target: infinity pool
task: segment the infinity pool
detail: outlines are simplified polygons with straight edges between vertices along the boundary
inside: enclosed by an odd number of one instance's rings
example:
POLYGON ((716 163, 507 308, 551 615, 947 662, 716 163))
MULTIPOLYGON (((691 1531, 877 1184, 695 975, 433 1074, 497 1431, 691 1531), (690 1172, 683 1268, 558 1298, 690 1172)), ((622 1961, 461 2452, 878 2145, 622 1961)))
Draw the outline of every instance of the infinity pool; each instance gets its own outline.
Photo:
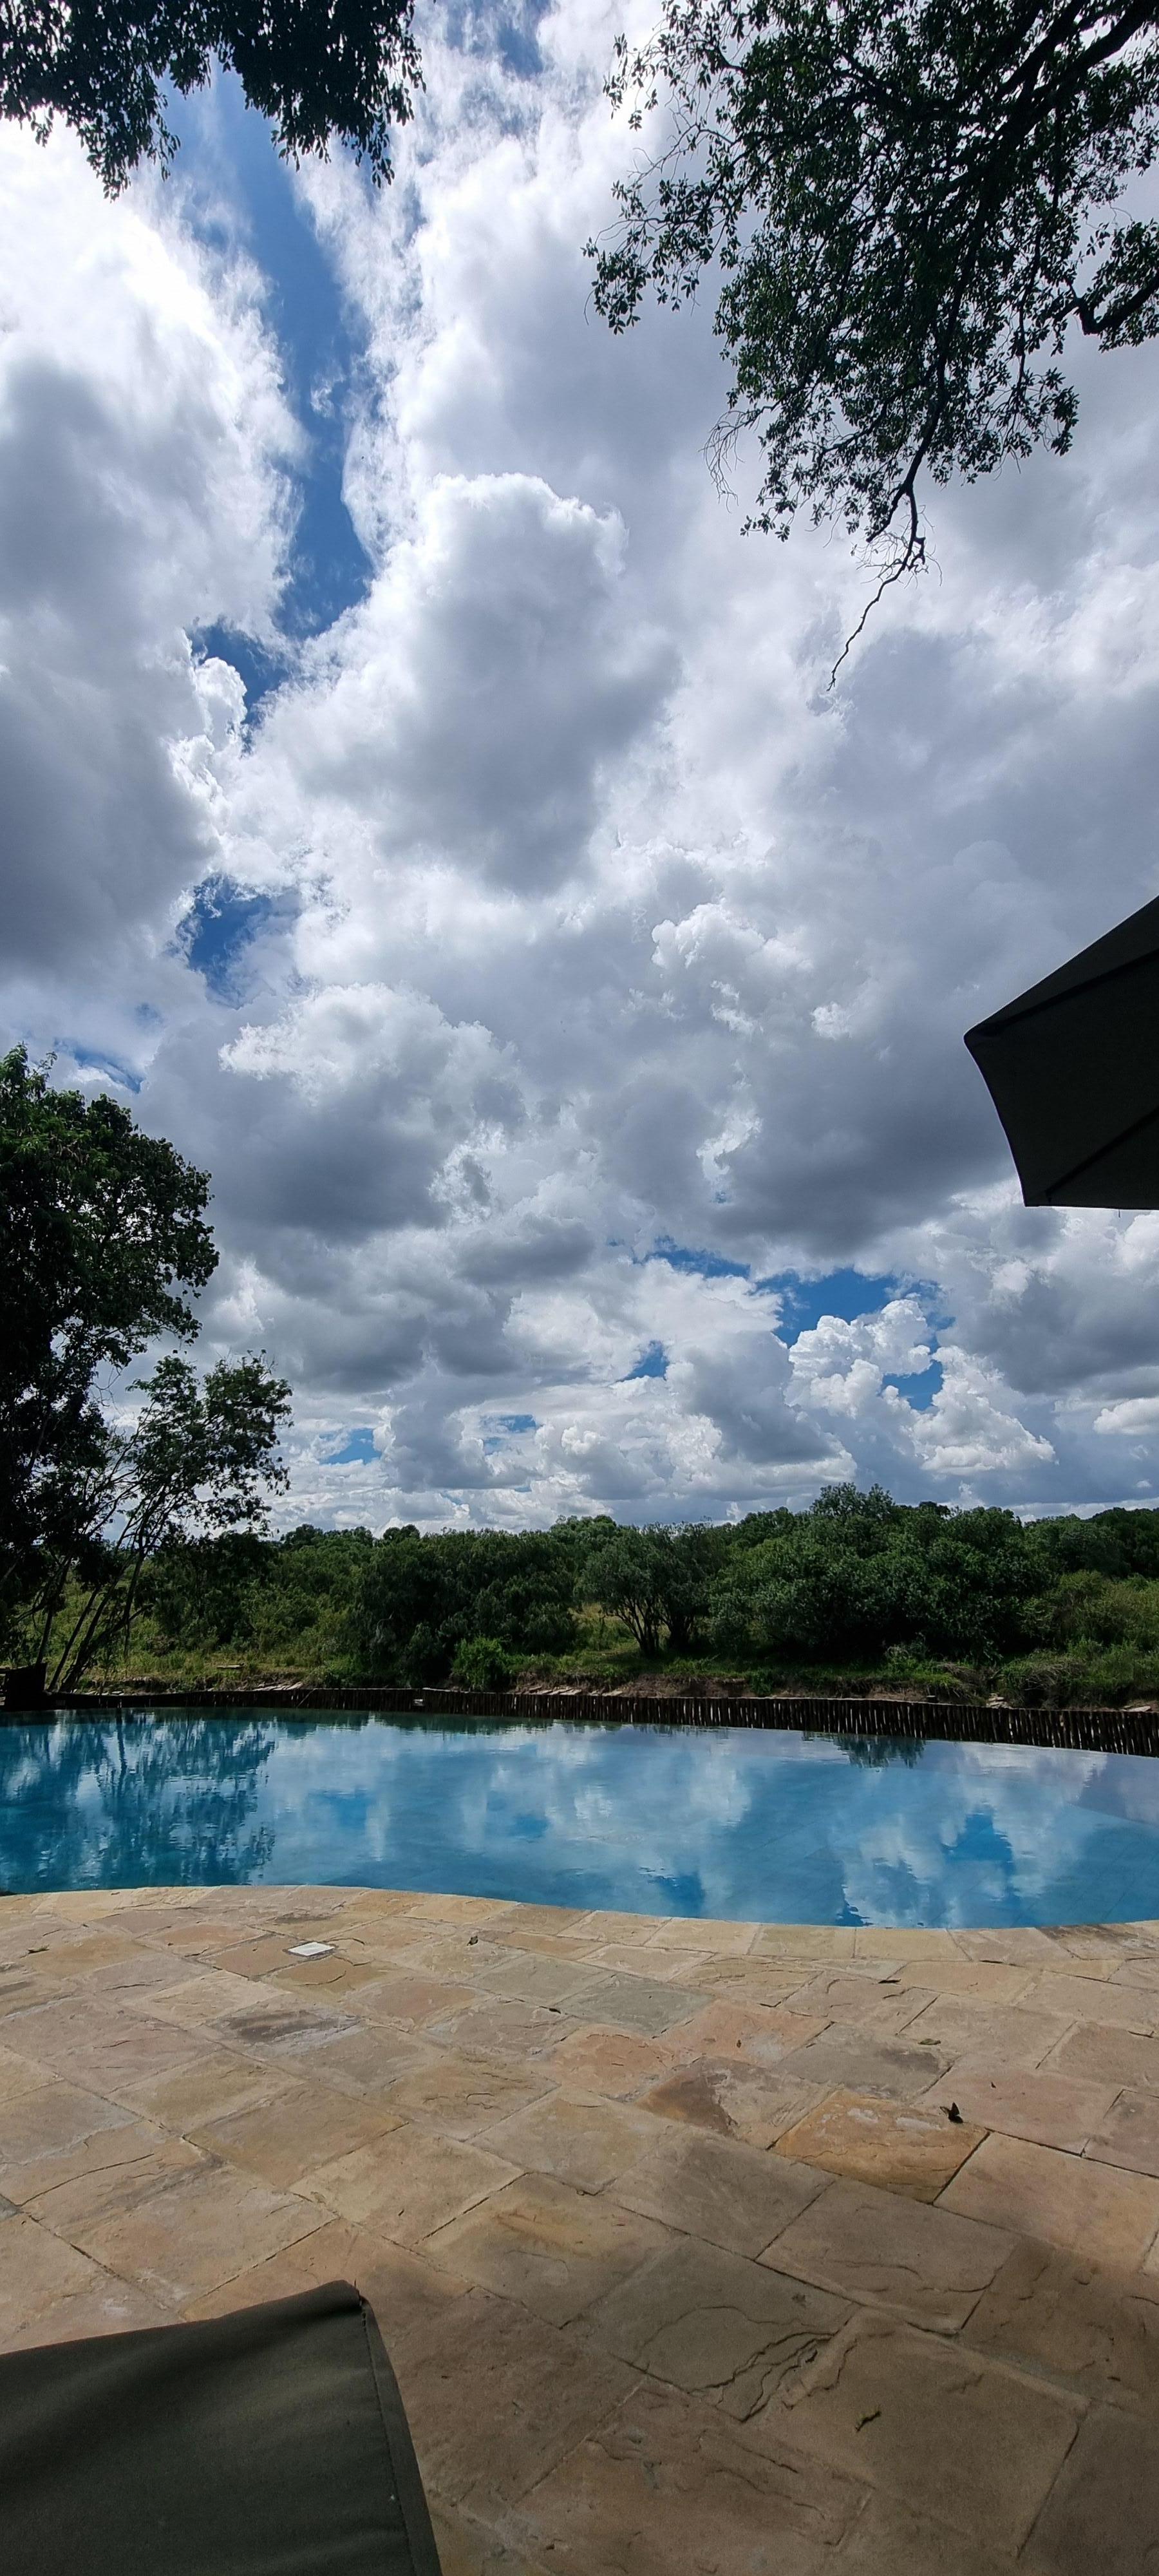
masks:
POLYGON ((157 1884, 322 1883, 381 1885, 629 1911, 824 1923, 931 1925, 1049 1923, 1159 1917, 1159 1760, 1066 1751, 652 1726, 437 1724, 413 1718, 284 1718, 244 1712, 16 1723, 0 1728, 0 1893, 157 1884))

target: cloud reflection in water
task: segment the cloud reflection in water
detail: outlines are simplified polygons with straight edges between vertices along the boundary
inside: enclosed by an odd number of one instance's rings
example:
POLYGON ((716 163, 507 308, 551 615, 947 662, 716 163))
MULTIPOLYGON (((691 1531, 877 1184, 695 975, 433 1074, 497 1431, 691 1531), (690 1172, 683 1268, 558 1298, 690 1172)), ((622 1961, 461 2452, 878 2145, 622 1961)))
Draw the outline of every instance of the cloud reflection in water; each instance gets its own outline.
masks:
POLYGON ((53 1887, 187 1883, 368 1883, 659 1913, 830 1923, 1001 1924, 1159 1917, 1159 1761, 1001 1746, 863 1742, 728 1729, 705 1733, 657 1727, 470 1725, 457 1731, 410 1719, 256 1719, 241 1714, 100 1723, 63 1720, 0 1730, 0 1887, 10 1893, 53 1887))

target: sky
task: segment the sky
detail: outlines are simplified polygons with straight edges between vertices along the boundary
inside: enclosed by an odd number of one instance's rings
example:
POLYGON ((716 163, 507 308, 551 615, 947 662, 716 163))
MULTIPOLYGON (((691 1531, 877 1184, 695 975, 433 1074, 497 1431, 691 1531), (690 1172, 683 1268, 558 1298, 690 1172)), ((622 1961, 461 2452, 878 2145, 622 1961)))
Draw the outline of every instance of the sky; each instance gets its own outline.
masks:
POLYGON ((630 1521, 719 1519, 809 1498, 835 1479, 1035 1513, 1159 1499, 1159 1215, 1027 1210, 963 1031, 1159 891, 1159 351, 1072 355, 1082 406, 1074 454, 928 497, 929 576, 885 602, 831 690, 829 670, 868 593, 846 539, 801 525, 786 546, 742 530, 759 473, 742 447, 722 494, 704 456, 728 389, 709 307, 649 314, 621 341, 594 314, 585 242, 612 221, 612 186, 642 148, 602 95, 615 34, 650 22, 597 0, 549 10, 440 12, 421 22, 428 90, 380 193, 342 156, 290 172, 228 82, 181 108, 178 160, 107 202, 73 139, 0 133, 0 869, 0 1042, 55 1056, 53 1080, 111 1091, 209 1174, 220 1268, 201 1302, 203 1358, 262 1349, 295 1389, 284 1522, 520 1527, 603 1510, 630 1521))

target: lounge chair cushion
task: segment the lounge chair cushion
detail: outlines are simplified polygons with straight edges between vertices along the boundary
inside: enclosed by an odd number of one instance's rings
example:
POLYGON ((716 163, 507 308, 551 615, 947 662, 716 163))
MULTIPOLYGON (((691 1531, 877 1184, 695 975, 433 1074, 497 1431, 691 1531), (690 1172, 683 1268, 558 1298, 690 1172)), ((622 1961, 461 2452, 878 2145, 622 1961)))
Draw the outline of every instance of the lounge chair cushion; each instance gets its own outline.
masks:
POLYGON ((341 2282, 213 2320, 44 2347, 0 2357, 0 2556, 6 2576, 439 2576, 437 2555, 401 2401, 373 2314, 354 2288, 341 2282))

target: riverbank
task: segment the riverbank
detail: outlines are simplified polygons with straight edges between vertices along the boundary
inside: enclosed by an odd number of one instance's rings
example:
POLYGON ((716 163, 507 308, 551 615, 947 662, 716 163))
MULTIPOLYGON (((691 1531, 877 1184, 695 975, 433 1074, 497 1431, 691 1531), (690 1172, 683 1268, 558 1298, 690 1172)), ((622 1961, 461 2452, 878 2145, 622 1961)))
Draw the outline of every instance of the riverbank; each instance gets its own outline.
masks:
POLYGON ((14 1724, 57 1712, 79 1717, 125 1713, 267 1709, 288 1716, 316 1712, 488 1720, 540 1726, 554 1722, 764 1728, 890 1740, 971 1742, 1159 1756, 1159 1712, 1154 1709, 1015 1707, 996 1702, 741 1695, 697 1698, 555 1690, 488 1692, 447 1688, 410 1692, 380 1687, 346 1688, 289 1684, 256 1689, 159 1691, 148 1686, 57 1696, 40 1709, 3 1709, 0 1722, 14 1724))

